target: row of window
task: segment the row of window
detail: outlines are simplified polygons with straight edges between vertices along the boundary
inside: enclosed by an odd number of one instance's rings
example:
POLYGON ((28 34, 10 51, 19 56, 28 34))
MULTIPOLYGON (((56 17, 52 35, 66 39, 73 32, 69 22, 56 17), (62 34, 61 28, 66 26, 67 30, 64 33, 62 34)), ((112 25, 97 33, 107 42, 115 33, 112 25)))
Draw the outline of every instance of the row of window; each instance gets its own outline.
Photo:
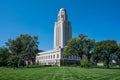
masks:
POLYGON ((76 55, 72 55, 68 56, 63 56, 63 58, 67 59, 78 60, 80 59, 80 57, 76 55))
POLYGON ((59 58, 59 54, 55 54, 57 55, 54 54, 52 55, 48 55, 39 57, 40 60, 48 59, 52 59, 59 58))

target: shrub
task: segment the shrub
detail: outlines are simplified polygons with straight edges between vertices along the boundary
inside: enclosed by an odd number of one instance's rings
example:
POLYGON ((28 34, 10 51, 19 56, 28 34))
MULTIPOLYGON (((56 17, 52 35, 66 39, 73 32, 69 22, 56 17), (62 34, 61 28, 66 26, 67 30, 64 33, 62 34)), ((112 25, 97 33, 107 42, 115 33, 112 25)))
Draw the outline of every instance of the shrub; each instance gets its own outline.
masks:
POLYGON ((81 66, 84 67, 88 67, 89 66, 89 62, 87 58, 88 57, 83 57, 83 59, 81 61, 81 66))

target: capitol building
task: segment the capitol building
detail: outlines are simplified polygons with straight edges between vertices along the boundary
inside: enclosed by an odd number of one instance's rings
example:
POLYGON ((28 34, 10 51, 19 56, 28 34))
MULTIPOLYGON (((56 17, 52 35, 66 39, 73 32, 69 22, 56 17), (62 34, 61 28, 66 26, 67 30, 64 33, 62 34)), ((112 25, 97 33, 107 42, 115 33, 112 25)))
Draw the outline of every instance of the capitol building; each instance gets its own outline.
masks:
POLYGON ((62 7, 59 11, 58 15, 58 19, 56 23, 55 21, 54 32, 54 46, 53 50, 51 50, 43 52, 38 53, 38 55, 36 57, 36 63, 43 65, 59 65, 57 66, 64 65, 74 64, 78 64, 80 63, 79 60, 80 62, 80 57, 76 55, 72 55, 64 56, 63 53, 64 47, 67 46, 68 40, 70 40, 72 37, 72 32, 71 23, 68 19, 67 13, 65 9, 63 8, 62 7))

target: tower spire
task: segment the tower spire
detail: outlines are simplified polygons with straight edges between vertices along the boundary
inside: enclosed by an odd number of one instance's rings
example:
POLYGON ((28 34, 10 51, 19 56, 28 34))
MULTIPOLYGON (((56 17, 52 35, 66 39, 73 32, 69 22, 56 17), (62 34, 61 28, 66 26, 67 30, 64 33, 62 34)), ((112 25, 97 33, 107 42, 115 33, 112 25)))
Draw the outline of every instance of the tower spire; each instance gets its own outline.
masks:
POLYGON ((62 8, 59 10, 58 19, 58 21, 67 21, 67 16, 66 9, 62 8))

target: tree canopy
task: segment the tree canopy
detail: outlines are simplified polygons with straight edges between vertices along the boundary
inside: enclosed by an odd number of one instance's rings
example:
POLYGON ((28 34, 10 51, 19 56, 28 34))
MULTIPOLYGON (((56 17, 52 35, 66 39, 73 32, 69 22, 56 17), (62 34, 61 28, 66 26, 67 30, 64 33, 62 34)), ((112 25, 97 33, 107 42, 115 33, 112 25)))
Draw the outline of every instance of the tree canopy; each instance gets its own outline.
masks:
POLYGON ((95 40, 91 39, 89 39, 88 40, 87 35, 83 34, 81 34, 76 38, 71 39, 68 41, 68 45, 65 47, 64 52, 66 54, 75 54, 79 55, 82 60, 82 58, 83 54, 87 56, 88 60, 90 59, 90 50, 91 52, 93 48, 95 43, 95 40))
POLYGON ((3 47, 0 47, 0 66, 7 66, 9 59, 10 54, 9 53, 8 49, 3 47))
POLYGON ((117 52, 118 46, 115 40, 104 40, 106 41, 101 41, 96 43, 94 49, 94 54, 96 59, 98 60, 102 59, 101 60, 106 63, 107 68, 109 68, 109 64, 112 59, 112 55, 115 54, 116 50, 117 52))
POLYGON ((17 63, 21 64, 19 63, 24 62, 25 64, 26 60, 28 62, 34 62, 35 60, 36 53, 38 52, 38 40, 37 42, 38 38, 37 36, 31 36, 27 34, 21 34, 19 37, 14 40, 9 39, 7 43, 6 41, 6 44, 10 52, 10 53, 19 58, 19 62, 17 63))

